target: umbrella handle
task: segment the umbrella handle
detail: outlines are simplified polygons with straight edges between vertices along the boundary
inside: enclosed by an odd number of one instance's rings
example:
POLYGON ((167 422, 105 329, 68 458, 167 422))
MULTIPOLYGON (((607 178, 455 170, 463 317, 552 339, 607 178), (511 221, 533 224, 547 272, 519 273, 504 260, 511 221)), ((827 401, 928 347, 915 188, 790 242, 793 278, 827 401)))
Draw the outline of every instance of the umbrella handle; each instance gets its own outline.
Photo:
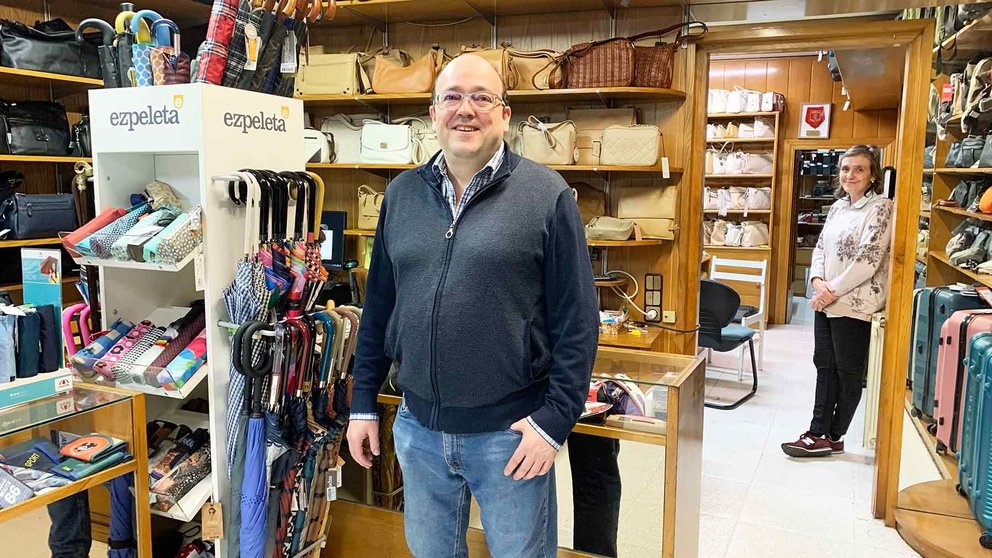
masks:
POLYGON ((325 185, 320 175, 313 172, 307 171, 305 174, 309 176, 316 184, 316 203, 314 209, 314 216, 313 229, 315 237, 319 236, 320 225, 324 201, 325 185))
POLYGON ((131 31, 131 24, 136 12, 132 11, 121 11, 115 19, 115 29, 116 33, 121 34, 129 33, 135 35, 135 42, 148 44, 152 43, 151 33, 149 25, 144 19, 139 20, 139 28, 136 33, 131 31))
POLYGON ((77 42, 84 42, 83 32, 90 27, 94 27, 100 30, 102 43, 106 46, 112 45, 115 37, 115 32, 113 27, 105 21, 98 18, 89 18, 80 22, 76 29, 75 34, 77 42))
MULTIPOLYGON (((154 10, 144 9, 135 13, 131 20, 131 32, 135 35, 137 40, 137 36, 140 30, 140 23, 146 18, 151 25, 163 17, 154 10)), ((164 28, 160 28, 156 37, 154 43, 160 45, 168 42, 170 38, 168 29, 164 28)), ((147 44, 153 43, 151 36, 149 34, 149 39, 147 44)))
POLYGON ((152 24, 152 32, 155 37, 155 42, 158 47, 164 47, 173 46, 177 57, 180 53, 180 30, 177 24, 171 20, 163 18, 156 21, 152 24), (162 42, 162 31, 165 27, 165 32, 166 40, 162 42))

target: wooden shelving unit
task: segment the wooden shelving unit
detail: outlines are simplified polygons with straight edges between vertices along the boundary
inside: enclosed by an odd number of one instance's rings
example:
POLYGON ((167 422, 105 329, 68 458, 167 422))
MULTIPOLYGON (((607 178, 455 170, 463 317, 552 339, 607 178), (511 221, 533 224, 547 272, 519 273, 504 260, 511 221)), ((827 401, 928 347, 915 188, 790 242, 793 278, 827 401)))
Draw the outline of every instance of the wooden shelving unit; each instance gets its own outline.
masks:
MULTIPOLYGON (((992 222, 992 214, 988 214, 977 212, 972 212, 965 209, 956 207, 934 206, 933 210, 939 213, 943 213, 960 216, 966 218, 971 218, 985 221, 992 222)), ((921 216, 925 216, 929 217, 929 212, 925 212, 921 211, 921 216)))
POLYGON ((767 179, 769 180, 774 178, 774 174, 714 174, 710 175, 705 175, 706 180, 720 181, 725 180, 750 180, 767 179))
POLYGON ((776 142, 776 138, 772 137, 761 137, 759 138, 729 138, 707 139, 707 144, 764 144, 776 142))
POLYGON ((61 239, 57 238, 38 238, 40 239, 6 240, 0 241, 0 248, 13 248, 22 247, 43 246, 56 245, 61 244, 61 239))
MULTIPOLYGON (((630 101, 685 100, 685 92, 672 89, 637 87, 612 87, 608 88, 530 90, 511 90, 506 93, 512 102, 570 102, 615 100, 630 101)), ((309 105, 318 106, 352 106, 356 105, 393 106, 429 105, 432 93, 401 93, 397 94, 322 95, 306 95, 297 97, 309 105)))
MULTIPOLYGON (((768 210, 747 210, 746 212, 748 216, 753 215, 770 215, 772 211, 768 210)), ((726 213, 729 214, 738 214, 743 215, 745 212, 745 210, 727 210, 726 213)), ((710 215, 719 214, 719 210, 703 210, 704 215, 710 215)))
POLYGON ((732 113, 711 113, 706 115, 708 119, 742 119, 752 118, 758 116, 779 116, 779 111, 770 111, 768 112, 754 112, 732 113))
POLYGON ((57 91, 57 94, 65 94, 103 87, 103 80, 48 72, 4 67, 0 67, 0 85, 28 86, 33 87, 42 86, 46 87, 50 86, 57 91))
POLYGON ((764 245, 756 247, 721 246, 717 245, 704 245, 704 249, 709 252, 720 251, 751 252, 770 252, 772 248, 768 245, 764 245))
POLYGON ((992 168, 956 168, 946 167, 944 168, 936 168, 933 172, 934 174, 955 175, 983 175, 992 174, 992 168))

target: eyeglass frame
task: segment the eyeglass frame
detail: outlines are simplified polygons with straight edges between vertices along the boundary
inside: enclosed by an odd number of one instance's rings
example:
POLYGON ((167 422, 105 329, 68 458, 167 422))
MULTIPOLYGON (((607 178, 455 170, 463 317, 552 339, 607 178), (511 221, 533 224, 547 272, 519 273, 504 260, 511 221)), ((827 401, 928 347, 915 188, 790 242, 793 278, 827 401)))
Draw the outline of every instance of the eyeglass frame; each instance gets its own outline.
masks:
POLYGON ((435 93, 432 97, 431 104, 436 107, 442 110, 455 110, 461 107, 461 103, 468 97, 474 109, 486 112, 492 112, 498 106, 509 107, 508 98, 505 88, 501 96, 489 91, 485 90, 466 93, 450 89, 446 89, 440 93, 435 93), (481 93, 492 94, 496 102, 490 109, 484 110, 474 104, 471 100, 471 94, 481 93), (463 96, 460 103, 456 107, 446 108, 437 102, 440 94, 445 92, 449 92, 456 93, 463 96))

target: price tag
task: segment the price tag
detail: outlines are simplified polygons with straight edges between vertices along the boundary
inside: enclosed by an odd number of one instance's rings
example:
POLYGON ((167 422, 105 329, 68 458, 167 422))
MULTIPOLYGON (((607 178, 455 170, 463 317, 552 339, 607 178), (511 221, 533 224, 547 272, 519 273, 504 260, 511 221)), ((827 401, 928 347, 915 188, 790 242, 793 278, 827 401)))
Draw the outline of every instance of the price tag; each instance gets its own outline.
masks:
POLYGON ((669 162, 668 158, 663 156, 661 159, 662 173, 663 178, 667 179, 670 178, 670 171, 669 162))
POLYGON ((195 287, 196 291, 203 291, 205 287, 205 269, 204 271, 205 261, 202 251, 195 256, 194 263, 195 287))
POLYGON ((246 60, 244 70, 255 70, 257 67, 257 61, 259 50, 260 40, 258 36, 258 32, 254 24, 249 23, 245 25, 245 50, 246 60))
POLYGON ((224 539, 222 507, 220 503, 206 503, 201 510, 201 535, 204 540, 224 539))
POLYGON ((332 501, 336 500, 336 491, 338 483, 338 469, 331 469, 328 474, 327 479, 327 483, 326 498, 328 501, 332 501))
POLYGON ((297 41, 295 33, 287 33, 283 47, 280 68, 280 73, 292 74, 297 71, 297 41))
POLYGON ((953 85, 949 83, 943 85, 940 98, 941 102, 951 102, 953 99, 953 85))

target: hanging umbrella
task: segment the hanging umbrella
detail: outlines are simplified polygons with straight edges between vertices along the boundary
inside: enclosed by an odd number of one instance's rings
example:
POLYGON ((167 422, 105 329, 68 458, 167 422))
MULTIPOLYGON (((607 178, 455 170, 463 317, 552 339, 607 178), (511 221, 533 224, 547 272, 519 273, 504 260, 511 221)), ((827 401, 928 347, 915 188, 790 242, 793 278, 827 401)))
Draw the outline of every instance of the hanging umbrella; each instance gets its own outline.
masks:
POLYGON ((134 85, 133 72, 133 61, 132 48, 135 43, 152 43, 151 32, 147 22, 142 19, 139 23, 139 30, 137 35, 131 32, 131 20, 135 16, 134 5, 130 3, 125 3, 120 5, 122 10, 116 18, 114 27, 116 32, 115 46, 122 87, 130 87, 134 85))
MULTIPOLYGON (((258 38, 257 49, 256 66, 262 55, 267 49, 270 42, 271 34, 276 23, 276 17, 273 11, 275 7, 275 0, 264 0, 262 7, 258 9, 254 9, 249 18, 249 23, 254 29, 258 38)), ((250 90, 256 73, 255 69, 250 70, 246 69, 242 72, 236 85, 237 89, 250 90)))
POLYGON ((116 49, 114 45, 115 35, 114 28, 106 21, 96 18, 89 18, 82 21, 76 28, 75 35, 77 42, 84 42, 83 32, 90 27, 95 27, 100 31, 102 44, 97 48, 100 62, 104 88, 117 88, 122 86, 119 62, 116 49))
POLYGON ((110 506, 111 510, 110 525, 110 538, 108 542, 108 558, 131 558, 136 556, 134 533, 134 498, 129 489, 133 484, 133 474, 127 474, 116 477, 110 481, 110 506))
MULTIPOLYGON (((262 409, 263 383, 271 369, 272 359, 265 359, 257 366, 250 366, 251 350, 242 351, 242 372, 245 377, 245 389, 244 406, 250 406, 250 412, 245 447, 244 472, 241 498, 240 553, 243 558, 262 558, 265 547, 265 533, 264 528, 266 520, 268 492, 266 476, 265 441, 265 421, 262 409)), ((258 332, 268 329, 267 325, 260 322, 249 322, 240 328, 236 335, 242 338, 242 348, 258 332)))

